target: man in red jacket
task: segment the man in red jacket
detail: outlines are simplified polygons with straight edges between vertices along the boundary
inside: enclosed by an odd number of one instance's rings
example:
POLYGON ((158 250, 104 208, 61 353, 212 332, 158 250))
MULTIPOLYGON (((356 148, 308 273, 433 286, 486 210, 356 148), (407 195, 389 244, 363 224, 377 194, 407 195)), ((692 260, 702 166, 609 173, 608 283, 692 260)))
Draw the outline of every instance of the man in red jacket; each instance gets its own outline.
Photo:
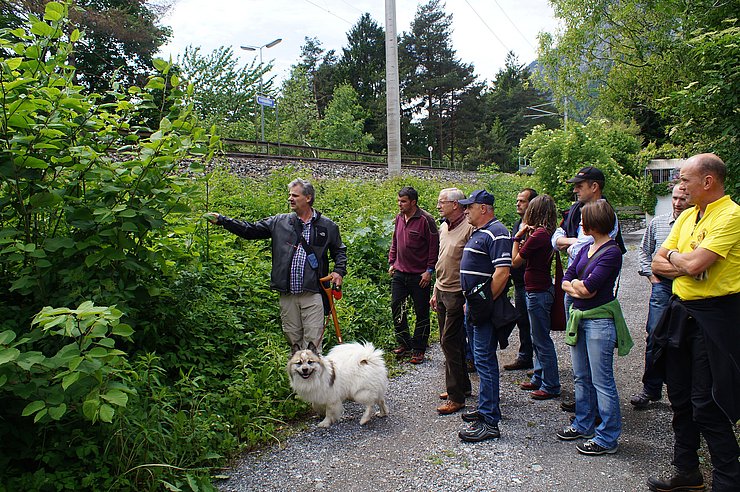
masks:
POLYGON ((400 345, 392 352, 401 357, 410 351, 412 355, 410 362, 416 364, 422 364, 430 333, 430 293, 431 279, 434 272, 439 250, 439 236, 435 220, 429 213, 418 207, 418 193, 413 187, 403 187, 398 193, 398 204, 400 212, 396 217, 394 231, 389 256, 389 273, 392 277, 391 286, 391 294, 392 312, 397 341, 400 345), (406 308, 406 301, 409 296, 413 300, 416 322, 413 337, 410 336, 406 308))

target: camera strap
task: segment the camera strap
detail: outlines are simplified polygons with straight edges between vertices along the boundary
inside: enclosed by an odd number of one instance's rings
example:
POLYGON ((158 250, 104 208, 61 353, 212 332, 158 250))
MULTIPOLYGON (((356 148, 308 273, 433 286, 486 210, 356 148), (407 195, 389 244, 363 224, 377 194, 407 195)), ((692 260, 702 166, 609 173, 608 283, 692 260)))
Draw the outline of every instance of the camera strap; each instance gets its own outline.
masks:
MULTIPOLYGON (((296 244, 296 247, 299 243, 303 248, 307 255, 314 255, 314 257, 318 259, 312 247, 308 243, 302 233, 302 228, 303 226, 301 222, 300 218, 296 217, 296 220, 294 228, 298 236, 299 240, 296 244)), ((315 270, 318 270, 318 264, 316 268, 311 267, 315 270)))

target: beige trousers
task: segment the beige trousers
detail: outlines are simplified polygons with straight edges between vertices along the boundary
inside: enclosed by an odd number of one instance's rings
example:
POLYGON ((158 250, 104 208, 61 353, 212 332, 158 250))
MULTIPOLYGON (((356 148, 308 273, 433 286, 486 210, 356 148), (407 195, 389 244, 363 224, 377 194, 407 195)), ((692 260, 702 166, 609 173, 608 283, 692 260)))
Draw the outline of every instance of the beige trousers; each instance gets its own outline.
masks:
POLYGON ((287 294, 281 293, 279 298, 283 331, 291 347, 297 345, 299 350, 307 349, 309 342, 313 342, 318 352, 321 353, 324 325, 324 319, 323 302, 319 293, 305 292, 300 294, 287 294))

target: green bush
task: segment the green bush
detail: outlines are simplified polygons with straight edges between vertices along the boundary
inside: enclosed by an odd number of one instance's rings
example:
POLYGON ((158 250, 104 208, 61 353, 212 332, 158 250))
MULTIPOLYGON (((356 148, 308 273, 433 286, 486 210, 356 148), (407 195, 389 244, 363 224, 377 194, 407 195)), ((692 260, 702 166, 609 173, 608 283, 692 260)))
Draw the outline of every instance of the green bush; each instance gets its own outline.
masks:
POLYGON ((598 120, 594 120, 583 126, 572 124, 568 131, 546 129, 540 126, 535 128, 521 143, 521 154, 531 159, 532 166, 536 168, 536 175, 542 186, 542 192, 547 193, 554 197, 560 209, 567 209, 572 201, 572 186, 567 185, 566 180, 572 177, 584 166, 593 165, 602 170, 606 177, 605 194, 614 205, 637 205, 640 199, 638 182, 642 175, 638 159, 639 141, 633 128, 617 123, 598 120))

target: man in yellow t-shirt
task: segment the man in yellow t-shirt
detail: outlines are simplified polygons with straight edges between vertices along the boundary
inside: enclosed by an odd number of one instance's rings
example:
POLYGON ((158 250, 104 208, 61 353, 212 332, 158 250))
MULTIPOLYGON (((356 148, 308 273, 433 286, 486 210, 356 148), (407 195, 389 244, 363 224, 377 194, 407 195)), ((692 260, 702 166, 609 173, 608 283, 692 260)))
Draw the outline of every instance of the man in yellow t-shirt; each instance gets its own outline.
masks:
POLYGON ((664 370, 668 395, 673 413, 675 474, 669 478, 648 478, 648 488, 654 491, 694 490, 703 487, 703 477, 699 469, 698 450, 702 434, 707 442, 713 466, 713 491, 736 490, 740 481, 740 448, 734 433, 734 424, 740 417, 740 338, 737 332, 737 323, 740 318, 740 207, 723 192, 727 169, 723 161, 715 154, 700 154, 689 158, 680 171, 680 188, 689 195, 689 201, 695 205, 681 214, 652 262, 652 272, 673 279, 673 297, 653 335, 654 357, 659 368, 664 370))

